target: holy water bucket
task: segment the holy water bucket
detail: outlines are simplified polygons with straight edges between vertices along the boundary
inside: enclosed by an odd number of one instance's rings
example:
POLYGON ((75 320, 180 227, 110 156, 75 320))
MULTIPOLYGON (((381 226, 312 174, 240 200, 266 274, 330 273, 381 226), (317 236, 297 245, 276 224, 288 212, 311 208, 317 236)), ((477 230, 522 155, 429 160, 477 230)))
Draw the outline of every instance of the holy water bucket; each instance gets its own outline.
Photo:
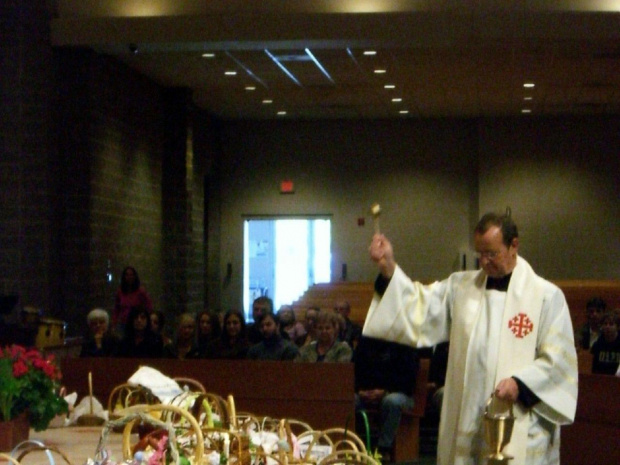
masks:
POLYGON ((485 435, 487 444, 492 452, 487 458, 490 464, 506 464, 513 457, 502 452, 504 448, 510 441, 513 429, 515 419, 513 411, 513 404, 510 402, 510 408, 508 413, 495 414, 497 413, 490 414, 489 409, 494 398, 492 394, 486 405, 484 415, 485 435))

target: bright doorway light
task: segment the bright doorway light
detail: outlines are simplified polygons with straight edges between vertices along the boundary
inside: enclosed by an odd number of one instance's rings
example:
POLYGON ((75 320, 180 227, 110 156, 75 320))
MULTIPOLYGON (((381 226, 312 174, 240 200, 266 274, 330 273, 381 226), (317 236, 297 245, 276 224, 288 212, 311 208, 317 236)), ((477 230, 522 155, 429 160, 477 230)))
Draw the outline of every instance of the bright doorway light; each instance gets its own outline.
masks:
POLYGON ((312 284, 331 281, 331 221, 327 218, 276 218, 272 219, 249 219, 244 222, 244 293, 243 298, 246 320, 251 321, 251 305, 254 299, 260 296, 270 297, 274 302, 274 309, 297 300, 312 284))

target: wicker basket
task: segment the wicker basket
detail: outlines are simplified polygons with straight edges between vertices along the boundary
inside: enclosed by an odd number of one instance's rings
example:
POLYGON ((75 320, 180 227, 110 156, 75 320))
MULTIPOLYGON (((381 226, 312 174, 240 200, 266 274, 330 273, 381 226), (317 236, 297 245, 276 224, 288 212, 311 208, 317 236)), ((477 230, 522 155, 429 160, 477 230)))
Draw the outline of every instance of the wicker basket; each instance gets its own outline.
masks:
POLYGON ((149 425, 156 429, 167 431, 168 439, 168 448, 173 460, 177 465, 181 464, 181 456, 177 445, 178 435, 192 435, 192 445, 191 452, 188 458, 193 465, 201 465, 204 455, 204 438, 200 426, 194 417, 187 411, 175 406, 160 404, 154 405, 139 405, 130 407, 120 412, 123 416, 117 420, 108 421, 104 426, 95 455, 95 460, 101 462, 106 458, 105 446, 110 432, 123 426, 123 460, 132 460, 136 448, 131 443, 131 436, 134 425, 138 422, 149 425), (168 418, 164 421, 155 418, 154 414, 162 416, 164 412, 169 413, 168 418))
POLYGON ((230 440, 228 452, 229 454, 228 463, 236 463, 245 465, 249 465, 251 461, 250 444, 249 437, 245 434, 241 432, 236 432, 220 428, 202 428, 206 448, 213 450, 220 454, 225 454, 224 441, 225 434, 230 440))

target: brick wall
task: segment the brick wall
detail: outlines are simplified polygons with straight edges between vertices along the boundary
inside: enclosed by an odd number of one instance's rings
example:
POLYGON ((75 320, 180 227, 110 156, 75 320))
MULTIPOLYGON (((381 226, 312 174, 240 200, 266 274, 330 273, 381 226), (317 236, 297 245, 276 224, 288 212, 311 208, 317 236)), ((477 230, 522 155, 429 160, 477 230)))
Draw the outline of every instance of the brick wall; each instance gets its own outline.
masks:
POLYGON ((156 307, 174 314, 203 307, 204 297, 204 169, 203 154, 193 154, 190 127, 191 96, 184 90, 167 90, 120 63, 85 49, 53 49, 50 44, 49 17, 45 0, 25 2, 9 1, 0 3, 0 45, 2 106, 0 112, 0 208, 0 293, 19 293, 23 304, 31 303, 40 307, 46 315, 69 321, 71 334, 80 334, 85 328, 85 313, 95 306, 111 309, 123 266, 135 266, 156 307))
POLYGON ((80 187, 67 196, 67 202, 75 201, 65 213, 66 222, 81 232, 65 238, 66 257, 75 257, 76 281, 69 275, 64 281, 67 286, 74 286, 71 293, 77 300, 66 305, 72 320, 78 320, 85 310, 97 306, 111 308, 122 270, 127 264, 135 267, 156 308, 164 311, 170 318, 184 311, 193 311, 202 307, 204 299, 203 214, 202 169, 194 167, 194 156, 190 139, 188 110, 191 106, 191 96, 186 89, 164 89, 113 60, 87 51, 59 51, 68 62, 60 67, 64 82, 75 88, 63 97, 67 111, 63 127, 80 126, 79 130, 70 130, 63 140, 68 146, 62 150, 70 159, 66 164, 69 178, 80 178, 80 187), (71 167, 77 167, 84 175, 73 173, 71 167), (109 271, 113 275, 112 283, 107 280, 109 271), (75 77, 75 69, 81 70, 80 77, 75 77), (80 280, 87 275, 86 283, 80 280))
POLYGON ((0 128, 0 293, 23 295, 22 303, 41 307, 49 303, 51 290, 50 268, 53 237, 51 225, 55 209, 51 188, 51 177, 54 165, 52 158, 54 154, 48 150, 51 137, 49 125, 49 103, 52 90, 52 50, 46 44, 49 33, 49 20, 44 0, 25 1, 4 1, 0 4, 0 128))

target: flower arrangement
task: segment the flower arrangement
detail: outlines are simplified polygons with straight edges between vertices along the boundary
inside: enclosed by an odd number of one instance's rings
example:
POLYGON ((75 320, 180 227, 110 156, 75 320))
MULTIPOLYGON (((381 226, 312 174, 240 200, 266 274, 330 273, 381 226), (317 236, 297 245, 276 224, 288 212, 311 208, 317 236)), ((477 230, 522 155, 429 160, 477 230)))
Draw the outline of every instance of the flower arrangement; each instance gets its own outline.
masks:
POLYGON ((53 355, 46 357, 37 349, 27 349, 17 344, 0 349, 0 421, 8 421, 26 411, 30 424, 37 432, 46 429, 51 421, 56 415, 68 412, 68 404, 62 397, 57 394, 60 387, 61 373, 59 367, 55 364, 53 355))

